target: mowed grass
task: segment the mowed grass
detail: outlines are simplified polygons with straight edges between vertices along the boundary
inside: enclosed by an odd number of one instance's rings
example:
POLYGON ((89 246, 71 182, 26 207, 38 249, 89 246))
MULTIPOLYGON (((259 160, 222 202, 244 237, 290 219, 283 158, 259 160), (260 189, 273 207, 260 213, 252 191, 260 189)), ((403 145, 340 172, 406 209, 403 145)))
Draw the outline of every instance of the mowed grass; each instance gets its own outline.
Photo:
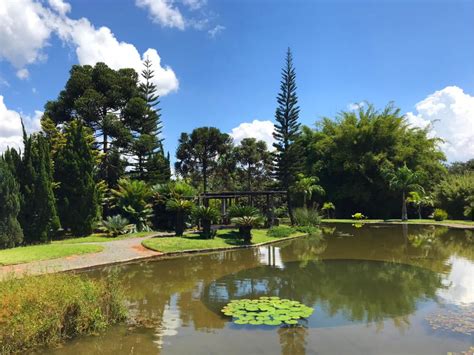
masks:
MULTIPOLYGON (((213 249, 235 247, 245 245, 238 237, 238 232, 234 230, 219 230, 216 237, 213 239, 205 239, 199 234, 190 234, 179 237, 160 237, 148 239, 142 242, 143 245, 148 248, 159 252, 168 253, 178 252, 190 250, 213 249)), ((254 229, 252 232, 252 239, 251 244, 255 244, 278 241, 280 238, 271 237, 267 235, 267 229, 254 229)), ((297 237, 305 235, 304 233, 296 232, 290 235, 292 237, 297 237)))
POLYGON ((42 244, 44 245, 39 245, 20 247, 10 249, 0 250, 0 265, 9 265, 25 263, 35 261, 60 258, 75 255, 80 255, 90 253, 99 252, 103 250, 103 247, 99 245, 75 245, 63 244, 65 245, 57 244, 42 244))
MULTIPOLYGON (((417 224, 457 224, 470 226, 474 226, 474 221, 462 220, 452 220, 436 221, 432 219, 410 219, 402 223, 417 224)), ((322 219, 322 222, 331 223, 395 223, 399 223, 403 222, 399 219, 391 219, 387 220, 377 219, 366 219, 362 220, 346 219, 322 219)))
POLYGON ((126 234, 115 237, 111 237, 104 233, 95 233, 85 237, 72 238, 62 239, 64 240, 53 241, 53 244, 74 244, 98 242, 106 242, 127 239, 132 238, 136 238, 149 236, 158 233, 152 231, 150 232, 139 232, 126 234))

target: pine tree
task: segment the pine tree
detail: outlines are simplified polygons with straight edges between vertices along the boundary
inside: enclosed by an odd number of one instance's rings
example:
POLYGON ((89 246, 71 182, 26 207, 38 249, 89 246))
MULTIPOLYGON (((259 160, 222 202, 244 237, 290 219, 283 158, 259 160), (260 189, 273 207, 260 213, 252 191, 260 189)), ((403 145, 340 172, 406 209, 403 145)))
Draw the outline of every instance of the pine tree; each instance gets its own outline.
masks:
POLYGON ((16 177, 20 184, 21 200, 20 211, 18 219, 23 230, 25 243, 30 244, 50 242, 54 235, 60 226, 59 219, 57 215, 55 197, 53 191, 53 181, 52 177, 53 171, 52 161, 50 155, 50 148, 47 139, 41 134, 35 134, 28 136, 23 127, 24 153, 20 161, 16 166, 16 177))
POLYGON ((20 197, 19 186, 11 170, 9 165, 3 157, 0 157, 0 239, 0 249, 13 247, 20 244, 23 239, 23 233, 17 218, 20 210, 20 197))
POLYGON ((282 189, 287 190, 287 196, 288 210, 293 224, 293 217, 291 201, 290 189, 294 182, 297 173, 300 167, 301 155, 295 142, 299 135, 299 113, 298 100, 296 92, 296 75, 293 63, 291 50, 288 48, 285 65, 282 71, 282 78, 280 88, 280 92, 277 97, 277 101, 278 105, 275 116, 276 122, 273 135, 276 141, 273 145, 275 148, 275 175, 282 189))
POLYGON ((129 106, 127 112, 129 116, 129 121, 133 123, 131 128, 134 139, 131 145, 131 154, 135 160, 132 171, 132 175, 142 180, 154 183, 163 183, 169 180, 170 165, 164 154, 161 136, 163 126, 162 126, 160 110, 156 107, 159 103, 159 99, 156 86, 153 82, 154 74, 151 61, 147 58, 144 62, 144 68, 141 74, 143 80, 140 86, 141 100, 134 100, 129 106))
POLYGON ((94 139, 92 133, 78 121, 73 121, 65 127, 64 133, 66 140, 64 145, 57 152, 56 160, 55 179, 59 185, 56 193, 61 222, 64 229, 70 230, 73 234, 77 236, 90 234, 93 229, 93 224, 97 220, 99 212, 98 193, 95 181, 96 163, 95 155, 93 151, 93 145, 94 139))

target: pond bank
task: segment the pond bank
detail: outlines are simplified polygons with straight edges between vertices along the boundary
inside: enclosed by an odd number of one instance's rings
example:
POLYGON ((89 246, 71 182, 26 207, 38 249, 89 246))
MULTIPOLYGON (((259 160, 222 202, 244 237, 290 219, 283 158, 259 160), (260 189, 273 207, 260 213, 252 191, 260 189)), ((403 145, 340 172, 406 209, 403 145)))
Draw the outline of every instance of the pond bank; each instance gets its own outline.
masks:
POLYGON ((411 225, 424 225, 443 226, 451 228, 461 229, 474 230, 474 222, 466 221, 441 221, 439 222, 431 220, 410 220, 406 222, 403 222, 399 220, 387 220, 369 219, 363 220, 341 219, 323 219, 322 222, 325 223, 349 223, 374 224, 397 225, 404 225, 402 224, 411 225))

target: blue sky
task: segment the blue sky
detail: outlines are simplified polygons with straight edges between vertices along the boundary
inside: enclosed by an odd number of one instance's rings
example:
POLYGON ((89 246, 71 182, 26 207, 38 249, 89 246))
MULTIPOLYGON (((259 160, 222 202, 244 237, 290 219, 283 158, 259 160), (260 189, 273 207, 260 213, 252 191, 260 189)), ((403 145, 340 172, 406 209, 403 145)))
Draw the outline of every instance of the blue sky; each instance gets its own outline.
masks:
MULTIPOLYGON (((34 130, 35 110, 42 111, 45 101, 55 98, 66 82, 70 65, 102 60, 98 54, 95 45, 83 34, 88 31, 72 31, 81 19, 89 23, 86 27, 93 35, 103 26, 108 27, 111 37, 134 46, 140 55, 149 48, 157 50, 164 71, 168 65, 168 91, 161 100, 166 148, 174 155, 179 133, 204 125, 213 125, 228 133, 244 122, 273 120, 282 64, 287 46, 293 49, 301 111, 301 122, 310 125, 323 116, 334 116, 338 111, 348 109, 350 104, 367 100, 380 107, 392 100, 408 114, 413 124, 422 125, 434 120, 441 122, 434 129, 434 134, 450 140, 444 148, 451 160, 474 158, 474 119, 474 1, 447 0, 443 1, 415 0, 342 1, 208 0, 78 0, 66 2, 62 0, 0 0, 0 11, 4 6, 11 22, 6 24, 0 17, 0 91, 5 109, 0 108, 0 137, 6 137, 13 111, 30 116, 34 130), (35 38, 37 25, 22 16, 16 7, 33 11, 45 25, 44 33, 35 38), (84 51, 81 57, 77 52, 78 48, 84 51)), ((265 128, 261 125, 248 125, 242 134, 265 128)), ((119 61, 113 65, 123 65, 118 58, 106 59, 119 61)))

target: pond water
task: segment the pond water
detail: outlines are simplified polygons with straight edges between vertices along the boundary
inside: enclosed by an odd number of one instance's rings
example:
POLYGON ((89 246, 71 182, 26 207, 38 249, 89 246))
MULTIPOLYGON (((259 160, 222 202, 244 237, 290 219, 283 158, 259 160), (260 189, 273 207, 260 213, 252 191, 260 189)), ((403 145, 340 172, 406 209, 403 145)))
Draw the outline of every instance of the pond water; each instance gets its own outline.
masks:
MULTIPOLYGON (((127 298, 131 314, 140 320, 139 325, 123 325, 112 327, 102 335, 77 338, 57 349, 41 350, 42 354, 316 354, 435 354, 460 353, 474 347, 474 232, 429 226, 375 225, 353 226, 349 224, 324 224, 322 236, 311 236, 258 248, 205 254, 119 266, 119 277, 127 288, 127 298), (256 298, 260 296, 276 296, 296 300, 314 308, 313 314, 298 327, 236 325, 218 311, 231 299, 256 298)), ((102 277, 110 268, 87 272, 92 277, 102 277)))

